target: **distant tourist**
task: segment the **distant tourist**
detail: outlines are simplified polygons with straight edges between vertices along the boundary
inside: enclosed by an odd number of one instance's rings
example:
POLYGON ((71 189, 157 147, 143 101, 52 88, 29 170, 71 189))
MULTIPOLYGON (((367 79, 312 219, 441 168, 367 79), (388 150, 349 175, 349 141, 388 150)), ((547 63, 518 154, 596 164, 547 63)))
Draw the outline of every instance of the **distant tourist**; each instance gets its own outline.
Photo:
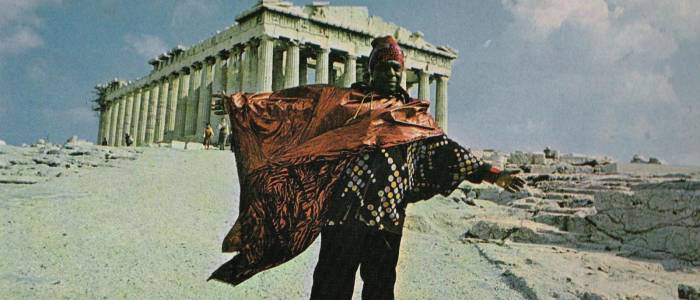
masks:
POLYGON ((103 138, 102 142, 101 143, 102 146, 108 146, 108 142, 106 138, 103 138))
POLYGON ((224 119, 222 117, 221 121, 218 126, 219 130, 218 142, 219 148, 220 150, 224 150, 229 132, 227 125, 224 119))
POLYGON ((209 149, 211 144, 211 140, 213 135, 213 130, 210 123, 207 123, 204 134, 204 143, 205 149, 209 149))
POLYGON ((125 143, 127 147, 131 146, 134 142, 133 138, 128 134, 130 133, 125 133, 124 140, 125 138, 125 143))

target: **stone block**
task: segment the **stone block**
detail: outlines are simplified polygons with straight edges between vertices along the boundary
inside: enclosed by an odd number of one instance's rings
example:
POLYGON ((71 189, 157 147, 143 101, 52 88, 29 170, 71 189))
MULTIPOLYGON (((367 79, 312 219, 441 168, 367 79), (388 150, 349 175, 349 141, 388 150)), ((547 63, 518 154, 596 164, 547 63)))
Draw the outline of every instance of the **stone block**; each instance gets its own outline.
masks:
POLYGON ((173 149, 177 149, 182 150, 186 149, 186 143, 181 141, 180 141, 175 140, 171 141, 171 146, 169 146, 173 149))
POLYGON ((529 164, 530 160, 527 154, 521 151, 516 151, 511 153, 507 161, 509 163, 510 163, 518 165, 522 165, 529 164))
POLYGON ((551 174, 556 172, 557 171, 557 167, 552 165, 531 165, 530 168, 530 173, 545 174, 551 174))
POLYGON ((191 150, 204 150, 204 146, 202 143, 192 142, 187 142, 184 149, 191 150))
POLYGON ((544 153, 532 153, 531 155, 530 153, 531 164, 540 165, 544 165, 546 161, 544 153))
POLYGON ((596 172, 610 174, 619 172, 618 171, 618 167, 617 163, 610 163, 608 164, 602 165, 597 167, 596 172))
POLYGON ((567 153, 569 154, 564 154, 560 156, 559 160, 564 163, 571 164, 582 164, 589 161, 594 160, 594 158, 582 155, 567 153))

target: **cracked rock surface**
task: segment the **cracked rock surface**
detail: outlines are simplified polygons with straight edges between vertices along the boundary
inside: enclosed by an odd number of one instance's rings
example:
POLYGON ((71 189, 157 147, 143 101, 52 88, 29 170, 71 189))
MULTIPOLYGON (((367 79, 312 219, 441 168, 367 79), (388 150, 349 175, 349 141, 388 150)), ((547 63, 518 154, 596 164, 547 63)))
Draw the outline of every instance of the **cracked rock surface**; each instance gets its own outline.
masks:
MULTIPOLYGON (((490 185, 463 183, 458 191, 449 196, 456 202, 474 202, 475 206, 463 223, 461 238, 467 247, 477 247, 480 254, 504 271, 503 280, 528 299, 677 299, 679 291, 692 295, 692 288, 684 288, 700 281, 700 169, 620 164, 618 174, 575 173, 559 174, 527 174, 528 188, 518 193, 506 193, 490 185)), ((431 205, 430 201, 416 205, 431 205)))

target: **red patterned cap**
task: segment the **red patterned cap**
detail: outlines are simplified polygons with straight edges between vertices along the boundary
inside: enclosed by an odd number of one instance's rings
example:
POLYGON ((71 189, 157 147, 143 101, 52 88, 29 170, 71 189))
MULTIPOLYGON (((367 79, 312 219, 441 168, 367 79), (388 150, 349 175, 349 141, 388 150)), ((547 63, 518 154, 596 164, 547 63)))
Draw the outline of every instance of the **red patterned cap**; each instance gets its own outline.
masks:
POLYGON ((370 73, 378 62, 393 60, 400 63, 403 70, 404 64, 404 55, 396 40, 393 36, 387 35, 389 36, 379 37, 374 39, 371 44, 373 48, 369 58, 369 67, 370 73))

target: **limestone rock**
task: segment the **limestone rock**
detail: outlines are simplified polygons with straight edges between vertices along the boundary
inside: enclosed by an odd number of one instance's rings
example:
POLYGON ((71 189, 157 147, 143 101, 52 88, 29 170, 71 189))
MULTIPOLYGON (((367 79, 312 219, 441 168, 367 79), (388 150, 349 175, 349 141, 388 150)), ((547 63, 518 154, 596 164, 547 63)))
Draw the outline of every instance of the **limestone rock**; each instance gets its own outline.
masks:
POLYGON ((531 159, 530 163, 536 165, 544 165, 546 160, 544 159, 546 158, 544 153, 532 153, 531 155, 531 159))
POLYGON ((6 145, 6 142, 5 141, 0 139, 0 146, 2 146, 6 145))
POLYGON ((507 161, 509 163, 515 164, 518 165, 525 165, 530 163, 530 159, 526 153, 520 151, 516 151, 511 153, 507 161))
POLYGON ((178 149, 182 150, 186 149, 186 145, 187 145, 185 142, 173 140, 172 142, 171 140, 171 144, 170 148, 174 149, 178 149))
POLYGON ((204 150, 204 145, 201 143, 193 142, 189 142, 185 144, 185 149, 190 150, 204 150))

